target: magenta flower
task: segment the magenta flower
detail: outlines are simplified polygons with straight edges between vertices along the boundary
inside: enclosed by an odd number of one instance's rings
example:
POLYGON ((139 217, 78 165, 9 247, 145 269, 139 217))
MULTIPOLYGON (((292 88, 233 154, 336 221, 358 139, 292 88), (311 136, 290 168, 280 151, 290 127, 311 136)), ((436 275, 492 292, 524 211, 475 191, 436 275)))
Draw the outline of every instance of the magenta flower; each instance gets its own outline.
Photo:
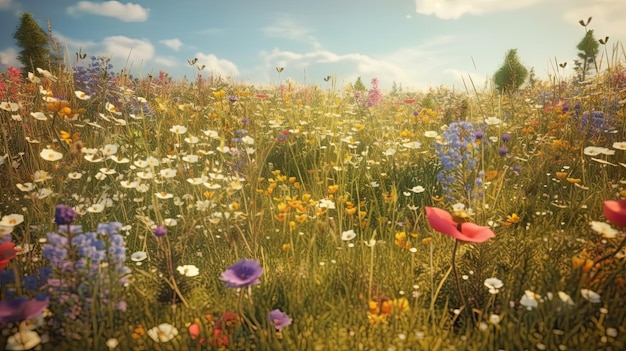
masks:
POLYGON ((466 242, 483 242, 491 238, 495 237, 495 235, 489 227, 478 225, 470 222, 458 223, 454 221, 452 215, 446 211, 438 208, 430 207, 426 207, 427 218, 430 225, 434 230, 452 237, 458 240, 466 242))
POLYGON ((620 227, 626 227, 626 200, 608 200, 604 202, 604 212, 606 219, 614 225, 620 227))
POLYGON ((158 226, 153 229, 153 232, 156 237, 162 237, 166 235, 167 233, 167 229, 163 226, 158 226))
POLYGON ((283 312, 279 309, 276 309, 269 312, 269 318, 276 330, 280 331, 283 328, 291 324, 292 322, 292 318, 290 318, 287 314, 283 312))
POLYGON ((2 323, 19 322, 28 320, 33 318, 39 316, 49 303, 49 297, 43 294, 39 294, 36 298, 31 300, 26 297, 22 297, 0 301, 0 324, 2 323))
POLYGON ((230 266, 221 274, 220 279, 226 282, 226 287, 231 288, 236 288, 247 287, 261 283, 260 282, 259 277, 262 275, 263 271, 257 260, 241 259, 240 261, 230 266))

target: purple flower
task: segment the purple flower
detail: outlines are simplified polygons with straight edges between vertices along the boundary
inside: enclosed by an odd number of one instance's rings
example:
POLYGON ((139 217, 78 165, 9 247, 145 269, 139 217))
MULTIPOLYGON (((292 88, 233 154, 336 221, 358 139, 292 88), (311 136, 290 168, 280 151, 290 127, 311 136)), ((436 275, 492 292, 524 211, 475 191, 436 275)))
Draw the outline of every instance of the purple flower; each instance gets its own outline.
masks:
POLYGON ((153 229, 153 232, 156 237, 162 237, 166 235, 167 233, 167 229, 163 226, 158 226, 153 229))
POLYGON ((70 224, 72 222, 76 219, 76 212, 70 207, 63 205, 57 205, 55 209, 55 223, 58 225, 70 224))
POLYGON ((292 322, 292 318, 290 318, 287 314, 283 312, 279 309, 276 309, 269 312, 269 318, 271 322, 274 326, 276 330, 280 331, 283 328, 291 324, 292 322))
POLYGON ((32 300, 25 297, 21 297, 9 300, 0 301, 0 323, 21 322, 39 316, 42 312, 49 304, 49 300, 48 296, 44 294, 40 294, 32 300))
POLYGON ((478 130, 474 132, 475 138, 477 140, 481 140, 483 138, 484 134, 482 131, 478 130))
POLYGON ((510 140, 511 136, 509 133, 503 133, 501 137, 502 141, 504 141, 505 142, 510 140))
POLYGON ((499 155, 503 157, 507 155, 508 151, 509 151, 508 148, 503 146, 504 147, 500 147, 498 153, 499 151, 499 155))
POLYGON ((260 283, 259 278, 262 274, 263 270, 260 266, 257 260, 242 259, 230 266, 221 274, 220 279, 226 282, 226 287, 231 288, 236 288, 252 286, 260 283))

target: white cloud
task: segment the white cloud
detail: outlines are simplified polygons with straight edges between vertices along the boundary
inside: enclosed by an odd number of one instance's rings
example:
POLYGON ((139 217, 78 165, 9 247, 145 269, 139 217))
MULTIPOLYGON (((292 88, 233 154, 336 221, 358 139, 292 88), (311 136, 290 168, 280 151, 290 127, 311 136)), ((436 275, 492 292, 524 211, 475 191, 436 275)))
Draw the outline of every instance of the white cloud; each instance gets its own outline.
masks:
POLYGON ((274 67, 279 66, 285 67, 284 75, 298 82, 297 76, 306 72, 307 80, 317 82, 327 75, 333 75, 338 83, 354 82, 360 75, 365 82, 374 77, 379 78, 382 88, 390 88, 393 82, 401 83, 406 87, 425 89, 440 82, 436 72, 440 72, 444 70, 450 59, 450 55, 444 51, 455 45, 455 38, 448 36, 442 36, 416 46, 403 48, 387 54, 374 56, 360 53, 338 53, 327 50, 318 50, 307 52, 301 52, 287 51, 276 48, 269 52, 260 53, 264 65, 246 73, 255 76, 250 78, 255 81, 268 81, 273 77, 268 74, 261 75, 257 72, 269 72, 273 73, 274 67))
POLYGON ((199 52, 195 56, 198 60, 197 65, 201 66, 205 65, 204 71, 207 71, 216 76, 221 76, 219 77, 226 78, 230 77, 232 78, 240 76, 239 70, 236 64, 228 60, 224 59, 219 59, 216 55, 212 54, 206 54, 199 52))
MULTIPOLYGON (((592 16, 592 20, 587 28, 594 30, 594 34, 597 39, 603 38, 607 36, 622 39, 626 36, 626 28, 623 24, 623 14, 626 13, 626 3, 622 0, 597 0, 592 2, 584 1, 580 1, 580 5, 567 7, 564 12, 564 18, 569 22, 576 23, 580 20, 586 20, 592 16)), ((581 39, 585 35, 581 26, 581 39)))
POLYGON ((321 48, 321 44, 311 33, 311 31, 298 24, 293 18, 285 14, 281 14, 271 20, 271 24, 264 27, 260 30, 268 37, 277 38, 284 38, 286 39, 304 42, 310 44, 316 48, 321 48))
POLYGON ((134 64, 134 66, 140 65, 153 58, 155 50, 153 45, 148 40, 131 38, 124 36, 111 36, 105 38, 102 43, 103 51, 102 56, 110 56, 117 62, 123 59, 125 63, 128 58, 128 64, 134 64))
POLYGON ((160 40, 159 43, 161 43, 171 49, 175 51, 179 51, 183 44, 181 40, 177 38, 172 38, 174 39, 168 39, 160 40))
POLYGON ((178 63, 175 59, 164 57, 157 57, 154 59, 157 64, 167 67, 175 67, 178 63))
POLYGON ((0 51, 0 64, 4 65, 6 67, 10 66, 14 66, 18 67, 22 65, 21 64, 17 58, 18 54, 17 49, 11 47, 0 51))
POLYGON ((76 40, 66 36, 60 33, 55 31, 53 34, 58 44, 63 47, 67 47, 70 52, 75 50, 76 52, 81 48, 83 52, 92 48, 97 45, 95 42, 91 41, 76 40))
POLYGON ((483 0, 415 0, 416 8, 416 13, 424 15, 434 15, 442 19, 457 19, 467 14, 475 15, 494 12, 515 10, 529 6, 539 2, 541 0, 523 0, 505 1, 483 0))
POLYGON ((106 16, 115 18, 125 22, 143 22, 147 20, 149 9, 145 8, 138 4, 129 3, 123 4, 117 1, 93 2, 87 1, 80 1, 75 5, 67 8, 67 12, 70 14, 77 14, 86 13, 88 14, 106 16))

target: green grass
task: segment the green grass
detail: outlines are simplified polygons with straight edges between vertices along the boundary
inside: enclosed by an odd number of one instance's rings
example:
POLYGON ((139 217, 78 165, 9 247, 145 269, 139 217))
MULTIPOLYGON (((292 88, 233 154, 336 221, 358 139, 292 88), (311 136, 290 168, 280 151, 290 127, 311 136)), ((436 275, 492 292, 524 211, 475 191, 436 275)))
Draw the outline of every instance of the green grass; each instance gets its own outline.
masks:
MULTIPOLYGON (((99 76, 87 101, 73 92, 84 89, 69 72, 53 72, 57 81, 41 78, 39 82, 2 80, 18 87, 15 94, 4 92, 0 101, 21 103, 16 109, 1 109, 2 192, 0 214, 23 214, 24 221, 12 228, 12 241, 24 248, 6 267, 22 278, 49 264, 42 255, 47 233, 58 231, 53 219, 57 203, 73 207, 85 232, 96 230, 98 223, 122 222, 127 266, 132 270, 124 287, 113 270, 100 267, 101 284, 84 274, 52 273, 73 283, 61 293, 44 284, 37 290, 51 292, 49 311, 34 329, 48 338, 41 349, 108 349, 104 342, 114 337, 122 350, 195 350, 218 349, 192 339, 186 328, 197 322, 203 339, 211 340, 220 315, 233 310, 240 318, 230 337, 230 350, 486 350, 539 350, 622 349, 626 344, 624 255, 609 258, 587 270, 572 260, 595 260, 618 249, 625 232, 608 239, 590 229, 590 221, 603 221, 602 201, 626 197, 624 172, 626 152, 614 143, 626 141, 625 72, 617 63, 584 83, 559 79, 527 85, 513 95, 501 96, 487 86, 484 91, 460 92, 441 87, 422 92, 383 94, 383 104, 370 107, 356 98, 351 86, 340 89, 292 84, 259 88, 218 79, 196 83, 165 80, 99 76), (472 221, 491 226, 497 237, 484 243, 460 245, 456 260, 461 286, 473 314, 463 312, 451 266, 454 239, 433 231, 426 220, 424 206, 450 208, 458 201, 473 209, 472 221), (456 190, 447 195, 436 175, 444 168, 436 150, 446 127, 457 121, 468 121, 484 133, 475 169, 453 171, 456 190), (225 288, 219 274, 242 258, 258 259, 264 271, 259 284, 241 291, 225 288), (177 327, 178 335, 166 343, 155 343, 145 332, 163 322, 177 327), (291 316, 293 323, 277 333, 266 314, 276 308, 291 316), (587 111, 603 112, 603 125, 596 130, 582 121, 587 111), (498 294, 490 294, 483 281, 494 276, 504 283, 498 294), (613 155, 588 156, 583 150, 590 145, 616 151, 613 155), (189 278, 176 271, 179 265, 196 265, 200 274, 189 278), (527 290, 539 303, 530 310, 519 303, 527 290), (48 161, 39 154, 45 148, 62 153, 60 160, 48 161), (580 289, 589 289, 601 295, 601 303, 588 302, 580 289), (158 240, 151 231, 155 225, 167 225, 167 235, 158 240), (131 253, 144 250, 148 257, 139 264, 130 260, 131 253), (409 310, 384 309, 405 299, 409 310), (342 233, 353 229, 357 236, 350 241, 342 241, 342 233), (479 170, 485 172, 482 188, 473 184, 479 170), (115 145, 117 161, 109 157, 107 145, 115 145), (75 303, 62 303, 60 296, 75 295, 75 303), (114 307, 120 299, 127 303, 124 313, 114 307), (487 117, 498 117, 500 124, 484 124, 487 117), (561 301, 559 291, 571 297, 571 304, 561 301), (502 146, 509 148, 505 157, 498 154, 502 146), (43 111, 45 121, 31 116, 43 111), (143 185, 128 188, 134 180, 143 185), (409 191, 419 185, 424 192, 409 191), (437 138, 425 136, 435 130, 437 138)), ((17 279, 0 287, 0 298, 29 294, 17 279)), ((17 330, 15 323, 4 324, 0 346, 17 330)))

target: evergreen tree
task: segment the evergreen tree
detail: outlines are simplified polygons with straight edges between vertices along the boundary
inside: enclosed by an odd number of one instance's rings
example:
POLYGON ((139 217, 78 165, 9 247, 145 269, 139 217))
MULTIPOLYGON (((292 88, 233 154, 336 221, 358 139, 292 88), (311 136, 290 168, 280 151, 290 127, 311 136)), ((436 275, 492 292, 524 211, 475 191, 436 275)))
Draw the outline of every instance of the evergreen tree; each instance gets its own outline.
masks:
POLYGON ((510 49, 507 53, 503 64, 494 76, 494 82, 497 88, 501 92, 510 93, 516 91, 525 81, 528 75, 528 70, 521 64, 517 55, 517 49, 510 49))
POLYGON ((574 62, 576 67, 575 68, 578 73, 578 76, 581 81, 584 80, 588 72, 593 68, 595 68, 596 62, 596 58, 599 51, 599 45, 597 40, 595 39, 593 30, 587 30, 585 25, 585 35, 577 46, 578 51, 579 49, 578 57, 582 60, 575 60, 574 62))
POLYGON ((356 81, 354 85, 354 90, 362 92, 366 90, 366 88, 364 84, 363 84, 360 76, 359 76, 356 81))
POLYGON ((37 68, 48 69, 49 67, 50 53, 48 48, 49 38, 45 32, 34 19, 30 13, 23 13, 20 19, 20 23, 13 36, 21 50, 18 55, 18 59, 24 66, 23 71, 25 75, 29 71, 33 71, 37 68))

